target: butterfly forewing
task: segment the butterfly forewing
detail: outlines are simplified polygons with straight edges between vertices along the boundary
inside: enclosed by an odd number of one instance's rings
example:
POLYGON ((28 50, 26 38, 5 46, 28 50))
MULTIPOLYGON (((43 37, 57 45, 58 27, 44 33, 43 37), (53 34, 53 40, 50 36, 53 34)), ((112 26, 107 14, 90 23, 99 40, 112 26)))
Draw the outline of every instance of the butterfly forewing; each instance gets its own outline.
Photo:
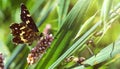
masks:
POLYGON ((39 32, 36 25, 35 24, 32 18, 29 13, 29 12, 24 4, 21 4, 21 18, 22 22, 18 24, 19 23, 15 23, 10 26, 10 28, 12 31, 12 33, 14 37, 13 38, 13 42, 16 44, 26 43, 30 45, 30 43, 31 45, 33 41, 38 39, 39 37, 38 31, 39 32))
POLYGON ((37 26, 35 24, 29 12, 24 4, 22 2, 21 7, 21 19, 25 24, 26 22, 27 26, 36 32, 38 32, 37 26))

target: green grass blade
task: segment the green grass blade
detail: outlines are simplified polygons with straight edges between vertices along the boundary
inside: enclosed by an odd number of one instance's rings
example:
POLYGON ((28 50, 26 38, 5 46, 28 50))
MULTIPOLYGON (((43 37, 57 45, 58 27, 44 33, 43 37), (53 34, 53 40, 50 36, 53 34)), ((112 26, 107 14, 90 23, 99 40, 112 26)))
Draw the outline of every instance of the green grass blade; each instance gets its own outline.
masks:
POLYGON ((104 1, 101 12, 101 18, 104 23, 109 19, 109 15, 112 4, 112 1, 114 0, 104 0, 104 1))
POLYGON ((57 66, 57 64, 59 64, 63 59, 69 55, 70 55, 74 52, 71 51, 76 51, 78 48, 79 45, 79 49, 82 45, 81 46, 82 42, 82 41, 86 42, 84 41, 90 34, 91 33, 102 23, 100 22, 99 22, 96 24, 85 34, 77 41, 63 54, 60 58, 57 58, 59 59, 55 61, 50 67, 50 69, 51 69, 57 66), (76 50, 76 48, 77 48, 77 49, 76 50))
POLYGON ((8 62, 6 62, 5 67, 6 65, 6 69, 8 69, 10 65, 14 60, 16 57, 21 51, 25 46, 26 45, 20 45, 16 47, 11 56, 12 57, 10 57, 8 62))
MULTIPOLYGON (((65 54, 69 53, 69 55, 72 54, 74 51, 78 50, 78 48, 80 48, 80 46, 82 46, 83 45, 83 42, 85 43, 85 38, 82 38, 82 37, 80 38, 82 43, 78 44, 79 45, 78 47, 77 46, 75 47, 72 46, 70 49, 69 49, 53 64, 53 66, 50 67, 53 67, 58 64, 57 63, 61 62, 66 57, 65 54), (72 53, 71 52, 69 53, 70 49, 72 50, 72 49, 74 50, 72 53), (81 40, 84 39, 84 40, 81 40), (84 41, 82 42, 82 41, 84 41), (73 48, 72 47, 73 47, 73 48)), ((99 24, 100 25, 102 23, 101 21, 97 23, 97 25, 92 27, 94 29, 91 32, 96 29, 99 24)), ((112 21, 110 21, 110 23, 113 23, 113 21, 117 20, 119 18, 119 15, 115 17, 115 19, 112 19, 112 21)), ((91 33, 88 34, 87 32, 83 37, 87 37, 91 33), (87 35, 86 35, 87 34, 87 35)), ((87 31, 90 32, 91 29, 87 31)))
POLYGON ((101 19, 103 23, 103 33, 101 38, 101 40, 104 35, 104 33, 107 31, 105 31, 107 26, 107 22, 109 18, 109 15, 112 3, 112 0, 104 0, 102 7, 101 14, 101 19))
POLYGON ((90 0, 88 1, 89 0, 85 0, 83 1, 78 1, 71 11, 70 12, 65 20, 64 22, 63 20, 64 23, 62 27, 61 28, 58 33, 60 34, 58 35, 57 36, 55 40, 54 40, 51 46, 51 47, 47 52, 43 58, 41 59, 36 68, 38 69, 41 68, 45 68, 47 69, 60 55, 60 53, 62 53, 66 45, 67 48, 67 44, 71 41, 68 40, 72 40, 73 36, 74 38, 79 29, 81 24, 79 23, 83 21, 82 18, 84 16, 85 12, 87 9, 86 9, 88 6, 90 2, 90 0), (80 8, 79 9, 79 10, 76 9, 80 8), (73 32, 70 31, 73 30, 73 32))
MULTIPOLYGON (((120 45, 119 47, 120 43, 120 40, 117 40, 115 43, 114 50, 112 51, 113 45, 113 43, 112 43, 103 49, 95 56, 93 56, 82 63, 87 64, 93 66, 93 65, 98 64, 107 60, 114 57, 115 55, 120 54, 120 45), (112 52, 112 56, 111 57, 111 52, 112 52)), ((75 67, 75 69, 79 69, 77 68, 81 69, 82 66, 77 66, 79 67, 75 67)))
POLYGON ((63 19, 66 17, 68 11, 70 0, 61 0, 61 1, 58 5, 57 9, 58 15, 58 22, 60 27, 61 27, 63 19))
POLYGON ((102 7, 101 14, 101 19, 103 23, 103 33, 101 39, 102 39, 106 31, 107 23, 109 18, 109 14, 111 9, 112 4, 112 0, 104 0, 102 7))
POLYGON ((84 22, 78 33, 76 37, 74 38, 79 38, 77 37, 81 36, 81 34, 85 33, 90 27, 91 26, 92 26, 93 21, 94 21, 97 13, 96 11, 96 14, 95 14, 92 16, 87 20, 86 20, 85 24, 84 22))

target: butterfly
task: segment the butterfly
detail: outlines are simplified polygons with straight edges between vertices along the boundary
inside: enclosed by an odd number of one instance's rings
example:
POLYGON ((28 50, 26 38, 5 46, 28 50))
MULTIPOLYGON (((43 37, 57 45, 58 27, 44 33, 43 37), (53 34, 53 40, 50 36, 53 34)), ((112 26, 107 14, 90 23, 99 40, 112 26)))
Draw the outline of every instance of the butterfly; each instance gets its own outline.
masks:
POLYGON ((16 44, 20 44, 24 43, 30 45, 32 44, 34 40, 38 40, 39 39, 41 35, 40 36, 39 31, 36 25, 29 12, 26 6, 22 3, 21 6, 21 12, 20 17, 22 21, 22 22, 18 24, 19 23, 13 23, 10 27, 10 28, 12 32, 11 32, 13 36, 13 37, 12 41, 16 44))

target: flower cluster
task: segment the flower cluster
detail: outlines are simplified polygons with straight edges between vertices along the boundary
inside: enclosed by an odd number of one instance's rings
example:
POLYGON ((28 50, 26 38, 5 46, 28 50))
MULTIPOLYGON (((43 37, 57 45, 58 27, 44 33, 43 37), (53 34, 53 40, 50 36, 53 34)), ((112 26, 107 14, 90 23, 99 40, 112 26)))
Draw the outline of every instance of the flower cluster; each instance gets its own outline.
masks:
POLYGON ((2 53, 0 53, 0 69, 4 69, 4 64, 3 60, 4 60, 2 53))
POLYGON ((44 53, 45 53, 47 49, 50 45, 53 40, 53 38, 52 34, 49 34, 49 31, 51 27, 49 26, 51 25, 47 25, 45 29, 44 30, 43 35, 40 39, 35 47, 33 48, 32 49, 28 55, 27 60, 28 64, 32 65, 33 64, 37 61, 36 60, 40 59, 44 53))

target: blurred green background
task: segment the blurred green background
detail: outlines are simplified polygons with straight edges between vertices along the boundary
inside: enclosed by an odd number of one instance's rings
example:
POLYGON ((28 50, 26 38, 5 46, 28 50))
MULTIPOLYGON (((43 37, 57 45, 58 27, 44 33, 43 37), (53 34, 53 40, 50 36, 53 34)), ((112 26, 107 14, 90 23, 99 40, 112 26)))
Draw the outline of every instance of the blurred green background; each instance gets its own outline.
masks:
MULTIPOLYGON (((37 66, 33 66, 27 67, 27 63, 26 59, 28 52, 29 54, 30 49, 29 47, 21 45, 17 46, 12 43, 12 38, 11 32, 9 26, 13 23, 19 23, 21 22, 20 15, 20 4, 23 3, 26 5, 35 22, 38 27, 39 31, 42 32, 46 25, 46 24, 50 24, 53 26, 52 27, 51 31, 53 35, 57 37, 58 36, 58 38, 55 38, 54 42, 53 42, 52 46, 53 50, 57 49, 57 44, 62 52, 52 61, 46 66, 48 66, 54 62, 67 50, 79 39, 97 23, 97 22, 101 21, 104 23, 98 26, 93 33, 88 36, 87 40, 92 39, 94 40, 95 47, 89 44, 89 46, 93 52, 95 54, 96 54, 102 49, 106 47, 110 44, 116 41, 120 36, 120 18, 118 17, 119 18, 114 19, 115 18, 110 16, 114 13, 118 15, 119 16, 120 14, 119 6, 120 4, 120 0, 88 0, 90 3, 86 9, 87 9, 83 15, 78 15, 76 11, 71 11, 74 7, 78 9, 79 10, 79 7, 75 7, 77 6, 76 3, 81 0, 15 0, 0 0, 0 52, 2 52, 4 56, 5 60, 5 66, 6 68, 15 69, 19 69, 30 68, 30 67, 38 69, 40 68, 39 66, 40 64, 41 63, 41 69, 42 68, 42 61, 44 61, 44 59, 40 62, 39 62, 37 66), (97 30, 97 32, 102 30, 102 33, 103 31, 105 35, 97 37, 94 37, 93 35, 97 30), (93 21, 90 23, 86 25, 85 24, 86 21, 94 15, 95 16, 93 21), (106 23, 107 23, 107 21, 111 24, 105 27, 108 27, 108 30, 107 28, 103 28, 104 25, 103 24, 106 23), (106 13, 103 14, 103 12, 107 12, 105 6, 107 6, 108 14, 106 13), (72 14, 74 16, 75 14, 77 17, 74 19, 72 18, 72 14), (80 28, 84 26, 85 26, 79 34, 78 32, 82 29, 80 28), (62 35, 66 34, 67 37, 62 37, 62 35), (71 33, 71 31, 75 34, 69 35, 71 33), (61 41, 62 39, 66 39, 66 41, 61 41), (109 3, 111 1, 111 3, 107 5, 106 1, 107 2, 109 3), (118 4, 118 8, 115 10, 114 10, 117 6, 118 4), (72 24, 70 24, 72 21, 73 20, 73 24, 72 24), (67 27, 71 27, 68 29, 66 27, 67 27), (66 30, 66 31, 60 31, 62 30, 66 30), (68 30, 70 31, 70 32, 66 32, 68 30), (73 12, 76 12, 76 14, 75 13, 73 14, 73 12), (58 34, 57 36, 56 34, 57 32, 58 34), (63 49, 62 47, 63 45, 64 47, 63 49), (103 30, 106 29, 107 31, 103 30), (73 25, 74 24, 76 24, 77 25, 73 25), (66 43, 66 45, 63 44, 66 43), (72 28, 71 25, 73 26, 72 28), (76 29, 77 31, 74 30, 76 29), (56 46, 55 44, 56 41, 56 46), (23 61, 20 60, 22 59, 23 61), (111 19, 111 23, 110 21, 111 19), (61 48, 60 47, 61 44, 61 48)), ((120 53, 119 53, 108 60, 100 62, 99 64, 88 67, 88 69, 119 69, 120 67, 120 53)), ((73 55, 77 57, 82 56, 88 59, 94 55, 91 55, 86 47, 83 48, 79 49, 72 54, 71 54, 68 56, 73 55)), ((65 64, 59 63, 58 67, 55 68, 59 69, 70 68, 80 65, 75 65, 78 63, 73 63, 65 64), (63 64, 63 67, 59 67, 62 66, 63 64)), ((86 43, 85 43, 81 46, 86 46, 86 43)), ((50 50, 49 51, 52 55, 52 50, 50 50)), ((83 9, 82 8, 80 13, 79 11, 79 14, 81 13, 83 9)), ((44 67, 43 69, 47 69, 47 67, 46 68, 44 67)), ((44 62, 43 62, 44 65, 46 63, 44 62)), ((47 59, 49 59, 45 57, 47 56, 44 57, 47 59)), ((82 0, 84 1, 86 0, 82 0)))

